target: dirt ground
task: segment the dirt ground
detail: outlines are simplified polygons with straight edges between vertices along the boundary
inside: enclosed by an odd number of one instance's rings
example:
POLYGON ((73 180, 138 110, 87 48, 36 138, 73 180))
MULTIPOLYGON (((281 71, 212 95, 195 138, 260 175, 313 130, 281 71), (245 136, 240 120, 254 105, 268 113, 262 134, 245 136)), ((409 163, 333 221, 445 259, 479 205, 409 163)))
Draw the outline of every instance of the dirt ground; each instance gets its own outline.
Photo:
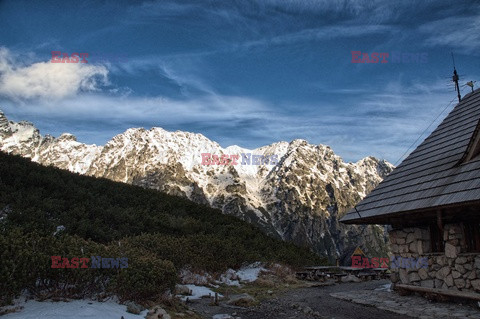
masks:
POLYGON ((348 291, 370 289, 375 289, 390 282, 387 280, 377 280, 357 283, 343 283, 330 286, 318 287, 298 288, 286 291, 277 296, 262 302, 257 306, 252 308, 244 308, 231 306, 221 302, 219 306, 211 306, 208 299, 193 301, 188 305, 204 317, 210 319, 217 314, 226 314, 243 319, 287 319, 333 318, 338 319, 349 318, 360 319, 383 318, 394 319, 407 318, 403 315, 399 315, 386 311, 375 308, 352 303, 331 297, 329 293, 348 291))

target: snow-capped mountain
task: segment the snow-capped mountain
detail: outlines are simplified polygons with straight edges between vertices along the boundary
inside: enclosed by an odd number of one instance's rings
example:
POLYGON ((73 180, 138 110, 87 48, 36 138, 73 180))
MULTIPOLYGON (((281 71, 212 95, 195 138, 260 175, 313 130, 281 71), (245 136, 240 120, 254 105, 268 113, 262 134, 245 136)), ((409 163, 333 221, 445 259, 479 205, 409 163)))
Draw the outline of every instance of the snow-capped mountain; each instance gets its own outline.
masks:
POLYGON ((8 121, 4 114, 0 112, 0 150, 24 156, 44 165, 51 165, 74 172, 137 185, 180 196, 221 209, 224 213, 231 214, 258 225, 267 232, 282 239, 309 246, 333 260, 346 254, 359 244, 376 252, 385 251, 383 231, 379 226, 366 228, 339 224, 338 220, 346 210, 359 201, 379 183, 394 167, 387 162, 370 156, 355 163, 346 163, 327 146, 310 144, 303 140, 277 143, 251 150, 235 146, 224 148, 200 134, 179 131, 169 132, 160 128, 145 129, 141 128, 132 128, 114 137, 103 146, 89 145, 78 142, 72 134, 63 134, 57 138, 48 135, 42 136, 32 123, 23 121, 18 123, 8 121), (239 155, 238 165, 202 165, 202 152, 217 155, 239 155), (266 156, 277 155, 278 163, 258 165, 242 165, 241 153, 266 156))

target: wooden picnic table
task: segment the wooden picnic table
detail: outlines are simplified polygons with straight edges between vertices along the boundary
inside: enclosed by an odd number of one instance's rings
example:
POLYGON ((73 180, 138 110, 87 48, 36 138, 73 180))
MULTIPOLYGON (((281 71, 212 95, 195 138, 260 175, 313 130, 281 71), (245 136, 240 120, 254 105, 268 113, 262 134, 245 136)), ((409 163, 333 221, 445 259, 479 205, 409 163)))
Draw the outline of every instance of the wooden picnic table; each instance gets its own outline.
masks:
POLYGON ((384 278, 388 268, 363 268, 343 266, 315 266, 311 267, 305 267, 303 272, 297 272, 297 278, 315 281, 316 280, 324 281, 328 277, 335 278, 338 282, 343 277, 351 274, 363 279, 384 278))

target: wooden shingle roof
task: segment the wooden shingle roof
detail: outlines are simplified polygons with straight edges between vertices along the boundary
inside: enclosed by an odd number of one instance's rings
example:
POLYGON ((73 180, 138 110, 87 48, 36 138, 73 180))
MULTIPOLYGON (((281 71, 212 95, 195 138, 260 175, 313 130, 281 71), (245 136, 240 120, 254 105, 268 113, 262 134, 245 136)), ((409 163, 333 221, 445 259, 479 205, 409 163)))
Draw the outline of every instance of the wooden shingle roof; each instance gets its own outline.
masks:
POLYGON ((463 98, 437 128, 395 169, 368 195, 340 220, 345 223, 387 223, 388 218, 403 213, 434 209, 442 207, 480 202, 480 156, 477 155, 465 162, 467 155, 473 149, 478 149, 478 137, 480 129, 480 88, 463 98))

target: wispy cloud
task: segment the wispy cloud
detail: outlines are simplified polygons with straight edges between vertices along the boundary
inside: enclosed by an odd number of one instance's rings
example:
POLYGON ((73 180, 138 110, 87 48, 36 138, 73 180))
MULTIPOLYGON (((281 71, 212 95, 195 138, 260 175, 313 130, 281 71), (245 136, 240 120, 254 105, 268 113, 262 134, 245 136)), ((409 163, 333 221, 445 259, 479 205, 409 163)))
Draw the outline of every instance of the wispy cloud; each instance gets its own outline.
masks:
MULTIPOLYGON (((421 26, 419 30, 428 36, 425 41, 426 44, 430 46, 445 46, 449 47, 453 50, 458 52, 480 56, 480 14, 475 16, 463 17, 451 17, 427 23, 421 26)), ((480 4, 476 9, 480 12, 480 4)))
POLYGON ((227 96, 211 93, 200 98, 180 100, 161 97, 145 98, 129 96, 122 98, 97 94, 90 94, 62 100, 55 104, 26 105, 19 109, 7 105, 6 113, 15 111, 17 119, 22 113, 32 118, 39 118, 43 122, 55 123, 43 127, 43 133, 60 133, 67 131, 80 134, 79 140, 86 142, 99 141, 105 142, 113 136, 131 127, 162 127, 169 130, 184 130, 203 134, 225 147, 234 144, 249 148, 254 148, 282 140, 290 141, 298 138, 305 139, 311 143, 329 145, 346 160, 355 161, 363 157, 372 155, 395 162, 432 120, 445 106, 452 96, 441 91, 437 82, 427 86, 423 84, 413 84, 407 87, 398 80, 386 84, 378 93, 370 92, 352 102, 344 101, 345 105, 340 109, 338 104, 320 102, 316 105, 305 106, 300 104, 293 107, 307 111, 294 114, 282 111, 278 106, 261 100, 242 96, 227 96), (323 110, 315 113, 315 109, 323 110))
MULTIPOLYGON (((240 47, 247 48, 252 48, 260 46, 273 45, 282 45, 291 44, 299 42, 315 41, 337 39, 341 39, 372 35, 377 34, 387 34, 395 31, 395 27, 384 25, 337 25, 335 26, 327 26, 319 28, 300 30, 302 31, 295 32, 258 40, 249 41, 241 44, 240 47)), ((238 46, 234 46, 234 50, 238 48, 238 46)))

